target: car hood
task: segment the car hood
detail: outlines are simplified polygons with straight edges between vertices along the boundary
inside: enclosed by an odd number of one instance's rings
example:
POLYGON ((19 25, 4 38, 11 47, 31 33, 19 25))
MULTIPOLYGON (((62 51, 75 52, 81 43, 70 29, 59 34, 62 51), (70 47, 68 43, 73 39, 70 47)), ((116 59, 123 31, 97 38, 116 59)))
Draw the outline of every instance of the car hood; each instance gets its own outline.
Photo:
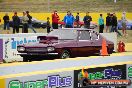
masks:
POLYGON ((44 38, 45 37, 49 39, 42 40, 37 43, 31 43, 20 45, 18 46, 24 46, 22 47, 30 48, 35 47, 36 48, 43 47, 54 46, 55 47, 57 45, 63 45, 65 42, 65 44, 70 42, 74 42, 77 40, 68 40, 62 39, 64 40, 58 40, 58 38, 56 37, 50 36, 46 37, 48 36, 41 36, 41 39, 43 37, 44 38))

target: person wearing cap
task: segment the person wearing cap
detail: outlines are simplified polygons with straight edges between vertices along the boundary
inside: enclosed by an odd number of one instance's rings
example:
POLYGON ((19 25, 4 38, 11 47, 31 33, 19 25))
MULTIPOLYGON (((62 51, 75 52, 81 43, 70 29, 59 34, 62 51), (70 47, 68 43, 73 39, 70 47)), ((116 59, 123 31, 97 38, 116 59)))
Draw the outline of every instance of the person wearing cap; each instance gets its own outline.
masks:
POLYGON ((5 31, 7 27, 7 31, 8 33, 10 29, 9 26, 9 17, 7 12, 3 18, 4 22, 4 29, 5 31))
POLYGON ((88 29, 90 29, 90 22, 92 21, 92 17, 90 16, 89 15, 89 11, 88 13, 87 11, 86 16, 85 15, 83 20, 84 22, 84 27, 88 29))
POLYGON ((52 13, 52 25, 53 29, 58 29, 58 22, 60 19, 58 13, 57 15, 57 11, 54 11, 53 15, 52 13))
POLYGON ((22 33, 28 33, 28 24, 29 18, 27 16, 26 12, 23 12, 22 21, 23 26, 22 33))
POLYGON ((28 22, 28 26, 31 30, 32 28, 32 30, 35 34, 36 32, 32 25, 32 17, 29 13, 29 11, 26 11, 27 15, 28 19, 29 18, 28 22))
POLYGON ((72 15, 70 11, 68 11, 66 16, 64 18, 65 27, 68 28, 73 28, 74 26, 74 20, 75 20, 73 15, 72 15))
POLYGON ((103 33, 104 27, 104 17, 103 19, 102 14, 100 14, 100 16, 98 20, 99 26, 99 33, 103 33))
POLYGON ((12 17, 13 21, 13 35, 15 33, 19 33, 19 29, 20 21, 19 17, 17 16, 17 12, 14 12, 14 16, 12 17))

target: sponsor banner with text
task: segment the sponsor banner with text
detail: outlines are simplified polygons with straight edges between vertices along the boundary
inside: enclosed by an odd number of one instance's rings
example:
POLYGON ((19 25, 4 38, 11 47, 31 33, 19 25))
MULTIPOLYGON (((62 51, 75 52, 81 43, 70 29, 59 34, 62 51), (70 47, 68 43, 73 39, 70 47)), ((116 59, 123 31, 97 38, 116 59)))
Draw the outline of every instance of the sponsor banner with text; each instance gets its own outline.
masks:
POLYGON ((37 36, 44 36, 47 34, 43 33, 29 34, 31 33, 27 34, 21 34, 17 35, 19 34, 4 35, 2 36, 4 37, 0 37, 1 40, 2 38, 3 42, 3 47, 2 45, 3 49, 3 53, 2 51, 3 55, 3 58, 1 59, 5 59, 3 60, 7 62, 18 61, 23 61, 23 58, 19 55, 17 55, 18 51, 17 53, 17 45, 31 43, 39 42, 37 40, 37 36))
POLYGON ((73 88, 73 82, 74 84, 73 76, 73 74, 74 76, 73 71, 69 71, 65 72, 61 72, 52 74, 41 74, 29 76, 25 76, 12 78, 6 79, 6 88, 73 88))
POLYGON ((130 65, 128 68, 128 65, 117 65, 117 66, 101 67, 93 68, 85 69, 75 70, 74 73, 74 88, 89 88, 91 87, 96 88, 98 86, 100 88, 131 88, 132 84, 131 83, 132 79, 130 78, 132 73, 132 70, 130 65))

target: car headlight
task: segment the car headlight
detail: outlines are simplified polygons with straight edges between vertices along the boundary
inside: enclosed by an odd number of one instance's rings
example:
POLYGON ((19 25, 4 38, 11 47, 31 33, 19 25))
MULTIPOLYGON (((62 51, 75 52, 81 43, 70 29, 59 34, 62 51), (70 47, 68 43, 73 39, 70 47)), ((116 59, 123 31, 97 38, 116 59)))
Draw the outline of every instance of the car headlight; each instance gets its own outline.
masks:
POLYGON ((47 47, 47 51, 50 52, 55 50, 55 48, 53 47, 47 47))
POLYGON ((17 50, 20 51, 25 51, 25 48, 23 47, 18 47, 17 50))

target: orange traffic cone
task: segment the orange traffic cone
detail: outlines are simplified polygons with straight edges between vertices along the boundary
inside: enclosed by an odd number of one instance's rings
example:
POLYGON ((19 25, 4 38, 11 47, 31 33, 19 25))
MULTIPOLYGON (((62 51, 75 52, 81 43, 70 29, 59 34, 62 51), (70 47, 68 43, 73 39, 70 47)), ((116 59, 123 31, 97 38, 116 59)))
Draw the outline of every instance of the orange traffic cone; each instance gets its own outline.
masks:
POLYGON ((104 56, 108 56, 109 55, 107 50, 106 41, 104 38, 102 41, 102 46, 101 55, 104 56))

